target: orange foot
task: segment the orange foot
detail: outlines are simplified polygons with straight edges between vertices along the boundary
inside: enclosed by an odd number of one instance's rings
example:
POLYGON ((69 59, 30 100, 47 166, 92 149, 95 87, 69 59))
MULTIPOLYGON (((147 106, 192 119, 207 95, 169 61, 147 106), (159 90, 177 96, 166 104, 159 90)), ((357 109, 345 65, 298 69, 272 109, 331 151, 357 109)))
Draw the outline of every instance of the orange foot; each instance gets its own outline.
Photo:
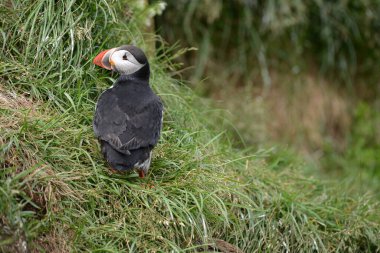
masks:
POLYGON ((153 183, 151 184, 152 183, 149 183, 145 184, 145 189, 151 189, 155 187, 153 183))
POLYGON ((109 169, 112 175, 113 174, 118 174, 121 173, 117 170, 111 167, 109 167, 109 169))

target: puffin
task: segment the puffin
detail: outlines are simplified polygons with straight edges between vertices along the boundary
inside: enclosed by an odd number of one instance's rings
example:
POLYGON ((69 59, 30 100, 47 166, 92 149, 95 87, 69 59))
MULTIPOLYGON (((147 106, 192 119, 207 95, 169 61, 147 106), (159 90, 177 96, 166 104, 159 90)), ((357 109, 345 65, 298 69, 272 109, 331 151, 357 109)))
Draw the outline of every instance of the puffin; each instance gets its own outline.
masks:
POLYGON ((152 156, 152 151, 159 140, 162 127, 163 117, 163 105, 160 98, 153 92, 149 84, 150 70, 148 59, 141 49, 132 45, 124 45, 119 47, 106 50, 99 53, 93 60, 94 64, 105 69, 115 71, 120 75, 114 84, 103 92, 100 96, 97 102, 93 122, 93 130, 100 143, 102 153, 112 170, 118 172, 132 171, 136 170, 141 178, 145 177, 150 167, 152 156))

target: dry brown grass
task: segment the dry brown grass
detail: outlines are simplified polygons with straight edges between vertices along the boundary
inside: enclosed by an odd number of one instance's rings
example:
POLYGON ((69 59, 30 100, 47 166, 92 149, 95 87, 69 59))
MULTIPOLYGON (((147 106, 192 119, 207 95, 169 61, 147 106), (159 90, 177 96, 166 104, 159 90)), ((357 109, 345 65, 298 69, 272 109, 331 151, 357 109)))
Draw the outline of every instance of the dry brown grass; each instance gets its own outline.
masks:
POLYGON ((311 75, 303 76, 294 83, 289 91, 286 85, 278 86, 274 85, 270 91, 266 106, 269 115, 273 115, 267 123, 272 138, 276 140, 281 140, 295 145, 302 150, 307 151, 312 151, 322 149, 326 140, 330 139, 335 143, 337 148, 342 149, 345 145, 345 137, 351 123, 350 105, 348 99, 333 88, 324 80, 311 75))
POLYGON ((347 96, 335 88, 323 79, 314 74, 295 76, 287 74, 280 74, 271 72, 272 85, 265 93, 260 86, 260 81, 250 86, 227 86, 217 89, 213 89, 212 96, 221 102, 220 105, 230 111, 232 121, 241 132, 244 139, 250 144, 254 144, 273 141, 292 145, 303 152, 312 153, 323 148, 327 140, 331 141, 339 151, 345 148, 345 137, 351 125, 351 105, 347 96))
POLYGON ((71 243, 74 237, 74 236, 73 232, 69 230, 65 224, 62 224, 62 228, 65 232, 53 230, 46 234, 42 236, 41 236, 33 242, 39 246, 35 247, 32 253, 39 253, 41 248, 46 252, 53 253, 65 253, 72 252, 72 250, 71 243))

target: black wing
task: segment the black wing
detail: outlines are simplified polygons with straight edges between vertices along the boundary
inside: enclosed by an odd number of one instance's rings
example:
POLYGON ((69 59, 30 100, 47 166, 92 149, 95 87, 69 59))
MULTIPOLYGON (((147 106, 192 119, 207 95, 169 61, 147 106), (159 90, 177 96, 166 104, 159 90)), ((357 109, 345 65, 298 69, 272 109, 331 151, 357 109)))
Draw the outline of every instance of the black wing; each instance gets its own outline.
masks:
POLYGON ((160 134, 162 125, 162 113, 163 107, 159 98, 154 94, 148 99, 138 109, 134 108, 121 108, 119 104, 117 96, 110 90, 106 90, 101 96, 97 105, 93 126, 95 134, 98 138, 107 142, 118 151, 125 154, 130 154, 129 150, 145 147, 154 146, 157 144, 160 134))

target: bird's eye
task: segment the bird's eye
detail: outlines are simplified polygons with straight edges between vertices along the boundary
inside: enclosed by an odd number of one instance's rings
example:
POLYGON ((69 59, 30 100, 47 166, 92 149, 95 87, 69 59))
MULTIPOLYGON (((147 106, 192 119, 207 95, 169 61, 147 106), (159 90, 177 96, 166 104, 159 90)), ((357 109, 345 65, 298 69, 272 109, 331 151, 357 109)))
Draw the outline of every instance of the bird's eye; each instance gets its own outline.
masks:
POLYGON ((123 60, 128 60, 128 58, 126 54, 123 55, 123 60))

